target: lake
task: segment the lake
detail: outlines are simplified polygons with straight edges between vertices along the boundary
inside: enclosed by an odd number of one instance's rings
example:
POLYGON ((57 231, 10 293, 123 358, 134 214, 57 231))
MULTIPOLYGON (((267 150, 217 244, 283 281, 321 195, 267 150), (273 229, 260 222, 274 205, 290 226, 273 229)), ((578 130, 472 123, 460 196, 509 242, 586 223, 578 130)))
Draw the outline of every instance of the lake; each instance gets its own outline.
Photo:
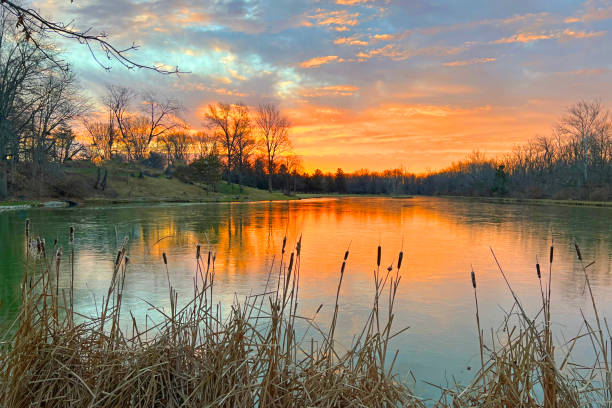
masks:
MULTIPOLYGON (((579 242, 586 262, 597 261, 591 270, 591 281, 602 316, 612 315, 612 208, 499 204, 459 199, 418 197, 407 199, 362 197, 356 198, 327 198, 280 202, 120 206, 109 208, 40 209, 0 212, 0 297, 5 305, 0 318, 7 322, 16 312, 24 253, 24 219, 31 219, 32 233, 52 242, 56 238, 67 249, 69 225, 76 229, 75 281, 76 309, 85 313, 94 311, 94 298, 99 301, 109 282, 118 245, 128 236, 130 263, 125 284, 124 305, 142 317, 148 310, 147 301, 164 307, 169 304, 166 272, 161 257, 165 251, 173 285, 186 298, 193 293, 196 245, 216 253, 216 297, 225 304, 263 291, 270 270, 278 263, 284 235, 291 249, 302 236, 300 314, 311 317, 322 303, 320 323, 325 325, 333 309, 343 252, 351 248, 340 296, 340 318, 337 331, 340 341, 349 344, 360 328, 373 302, 373 271, 376 267, 377 245, 382 245, 382 268, 396 263, 399 251, 403 249, 402 279, 396 304, 395 328, 411 327, 392 342, 400 351, 395 371, 408 381, 410 370, 418 380, 414 387, 418 395, 433 396, 438 392, 423 382, 441 383, 469 380, 480 363, 470 271, 473 266, 477 276, 481 323, 486 332, 502 323, 503 311, 512 305, 512 298, 491 255, 492 248, 526 309, 535 314, 541 302, 535 267, 537 257, 548 275, 548 253, 552 241, 555 247, 552 288, 552 313, 555 330, 571 339, 581 328, 580 308, 590 315, 590 300, 584 290, 584 276, 572 244, 579 242)), ((587 357, 589 347, 576 347, 576 358, 587 357)), ((563 336, 556 340, 562 349, 563 336)), ((63 273, 65 287, 68 274, 63 273)))

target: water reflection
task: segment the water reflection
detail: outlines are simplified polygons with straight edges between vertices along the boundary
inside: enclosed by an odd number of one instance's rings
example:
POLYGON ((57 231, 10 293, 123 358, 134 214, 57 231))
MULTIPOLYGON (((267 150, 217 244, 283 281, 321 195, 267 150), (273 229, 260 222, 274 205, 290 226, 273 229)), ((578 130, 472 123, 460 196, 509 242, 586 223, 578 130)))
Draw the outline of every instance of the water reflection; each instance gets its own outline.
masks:
MULTIPOLYGON (((401 351, 397 365, 399 373, 407 377, 409 368, 420 379, 438 383, 446 381, 445 374, 465 378, 472 374, 465 367, 477 363, 478 353, 469 270, 472 264, 477 274, 483 327, 495 327, 500 322, 501 308, 509 307, 511 300, 490 253, 490 247, 494 250, 526 308, 533 311, 539 306, 539 291, 534 266, 537 255, 546 264, 549 245, 554 242, 557 254, 553 271, 553 319, 571 338, 580 327, 579 308, 590 309, 583 290, 584 280, 573 252, 573 240, 580 242, 585 259, 597 261, 591 280, 603 315, 612 310, 612 288, 611 275, 612 209, 544 206, 505 205, 436 198, 392 199, 375 198, 307 199, 295 202, 118 207, 102 209, 46 210, 41 209, 0 214, 0 240, 3 251, 0 296, 5 303, 4 316, 13 312, 19 289, 24 236, 23 226, 26 216, 32 220, 32 229, 52 242, 57 237, 64 247, 68 247, 68 226, 75 225, 78 241, 75 248, 77 308, 82 311, 92 310, 94 297, 101 298, 110 279, 114 255, 124 236, 129 237, 130 266, 125 285, 124 304, 138 313, 147 313, 147 302, 167 306, 167 281, 161 258, 167 252, 173 286, 187 297, 192 291, 195 268, 195 245, 201 243, 203 252, 210 250, 216 253, 217 300, 228 303, 237 295, 244 296, 262 291, 269 273, 278 264, 283 235, 292 246, 302 235, 301 296, 300 311, 309 317, 323 302, 322 321, 323 325, 334 301, 339 270, 344 250, 351 249, 341 295, 341 317, 338 328, 342 340, 348 345, 359 329, 371 304, 373 291, 372 272, 375 265, 377 244, 383 245, 383 266, 395 263, 400 250, 404 251, 403 278, 396 305, 396 327, 411 326, 410 330, 394 342, 401 351)), ((420 382, 416 389, 426 394, 434 392, 420 382)))

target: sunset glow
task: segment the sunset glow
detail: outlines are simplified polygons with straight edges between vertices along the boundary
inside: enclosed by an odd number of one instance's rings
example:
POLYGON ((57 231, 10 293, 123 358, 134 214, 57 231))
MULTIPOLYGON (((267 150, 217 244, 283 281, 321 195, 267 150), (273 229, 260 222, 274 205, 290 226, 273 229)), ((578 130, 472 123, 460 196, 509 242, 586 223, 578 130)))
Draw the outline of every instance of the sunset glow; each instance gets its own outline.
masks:
POLYGON ((204 129, 203 111, 210 102, 243 102, 251 107, 266 101, 277 102, 292 122, 291 138, 296 153, 302 157, 305 170, 335 171, 338 166, 349 172, 364 168, 379 170, 401 167, 412 172, 440 169, 478 149, 492 157, 510 152, 513 147, 539 134, 547 135, 565 108, 581 99, 598 99, 609 105, 612 88, 612 58, 609 51, 612 4, 609 0, 504 2, 473 1, 468 4, 445 1, 342 0, 326 1, 237 0, 228 2, 107 0, 70 2, 63 0, 51 0, 36 3, 42 14, 73 23, 79 29, 95 27, 96 32, 106 32, 118 48, 136 42, 141 47, 130 55, 144 64, 177 67, 186 73, 168 76, 144 71, 130 72, 115 64, 109 73, 99 67, 86 48, 70 41, 60 44, 87 92, 97 101, 108 83, 144 89, 179 99, 186 109, 184 118, 193 129, 204 129))

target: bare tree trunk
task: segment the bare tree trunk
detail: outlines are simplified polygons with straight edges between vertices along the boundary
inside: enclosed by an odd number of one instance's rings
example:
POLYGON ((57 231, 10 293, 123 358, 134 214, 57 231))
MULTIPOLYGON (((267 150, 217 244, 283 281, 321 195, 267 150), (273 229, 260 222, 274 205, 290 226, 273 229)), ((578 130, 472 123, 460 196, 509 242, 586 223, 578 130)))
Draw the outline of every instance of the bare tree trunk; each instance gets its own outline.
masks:
POLYGON ((268 190, 271 194, 272 190, 272 174, 269 170, 268 175, 268 190))
POLYGON ((7 167, 5 163, 0 163, 0 199, 4 200, 4 199, 8 198, 8 193, 7 172, 7 167))

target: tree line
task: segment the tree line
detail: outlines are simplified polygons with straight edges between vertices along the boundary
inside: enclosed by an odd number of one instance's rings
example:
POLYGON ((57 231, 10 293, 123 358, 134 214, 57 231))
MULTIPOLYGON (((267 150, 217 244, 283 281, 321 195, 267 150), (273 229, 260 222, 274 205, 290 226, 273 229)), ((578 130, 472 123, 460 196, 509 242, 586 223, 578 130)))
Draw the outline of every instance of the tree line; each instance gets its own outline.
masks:
POLYGON ((361 170, 347 175, 340 168, 334 173, 325 174, 318 169, 312 175, 302 174, 297 176, 296 184, 298 191, 318 193, 383 194, 459 195, 466 196, 504 196, 524 198, 544 198, 603 201, 612 200, 612 114, 599 100, 589 101, 580 101, 569 108, 554 126, 551 135, 536 137, 524 144, 515 147, 512 152, 497 158, 489 158, 477 151, 441 170, 424 174, 415 174, 399 169, 376 172, 361 170))

